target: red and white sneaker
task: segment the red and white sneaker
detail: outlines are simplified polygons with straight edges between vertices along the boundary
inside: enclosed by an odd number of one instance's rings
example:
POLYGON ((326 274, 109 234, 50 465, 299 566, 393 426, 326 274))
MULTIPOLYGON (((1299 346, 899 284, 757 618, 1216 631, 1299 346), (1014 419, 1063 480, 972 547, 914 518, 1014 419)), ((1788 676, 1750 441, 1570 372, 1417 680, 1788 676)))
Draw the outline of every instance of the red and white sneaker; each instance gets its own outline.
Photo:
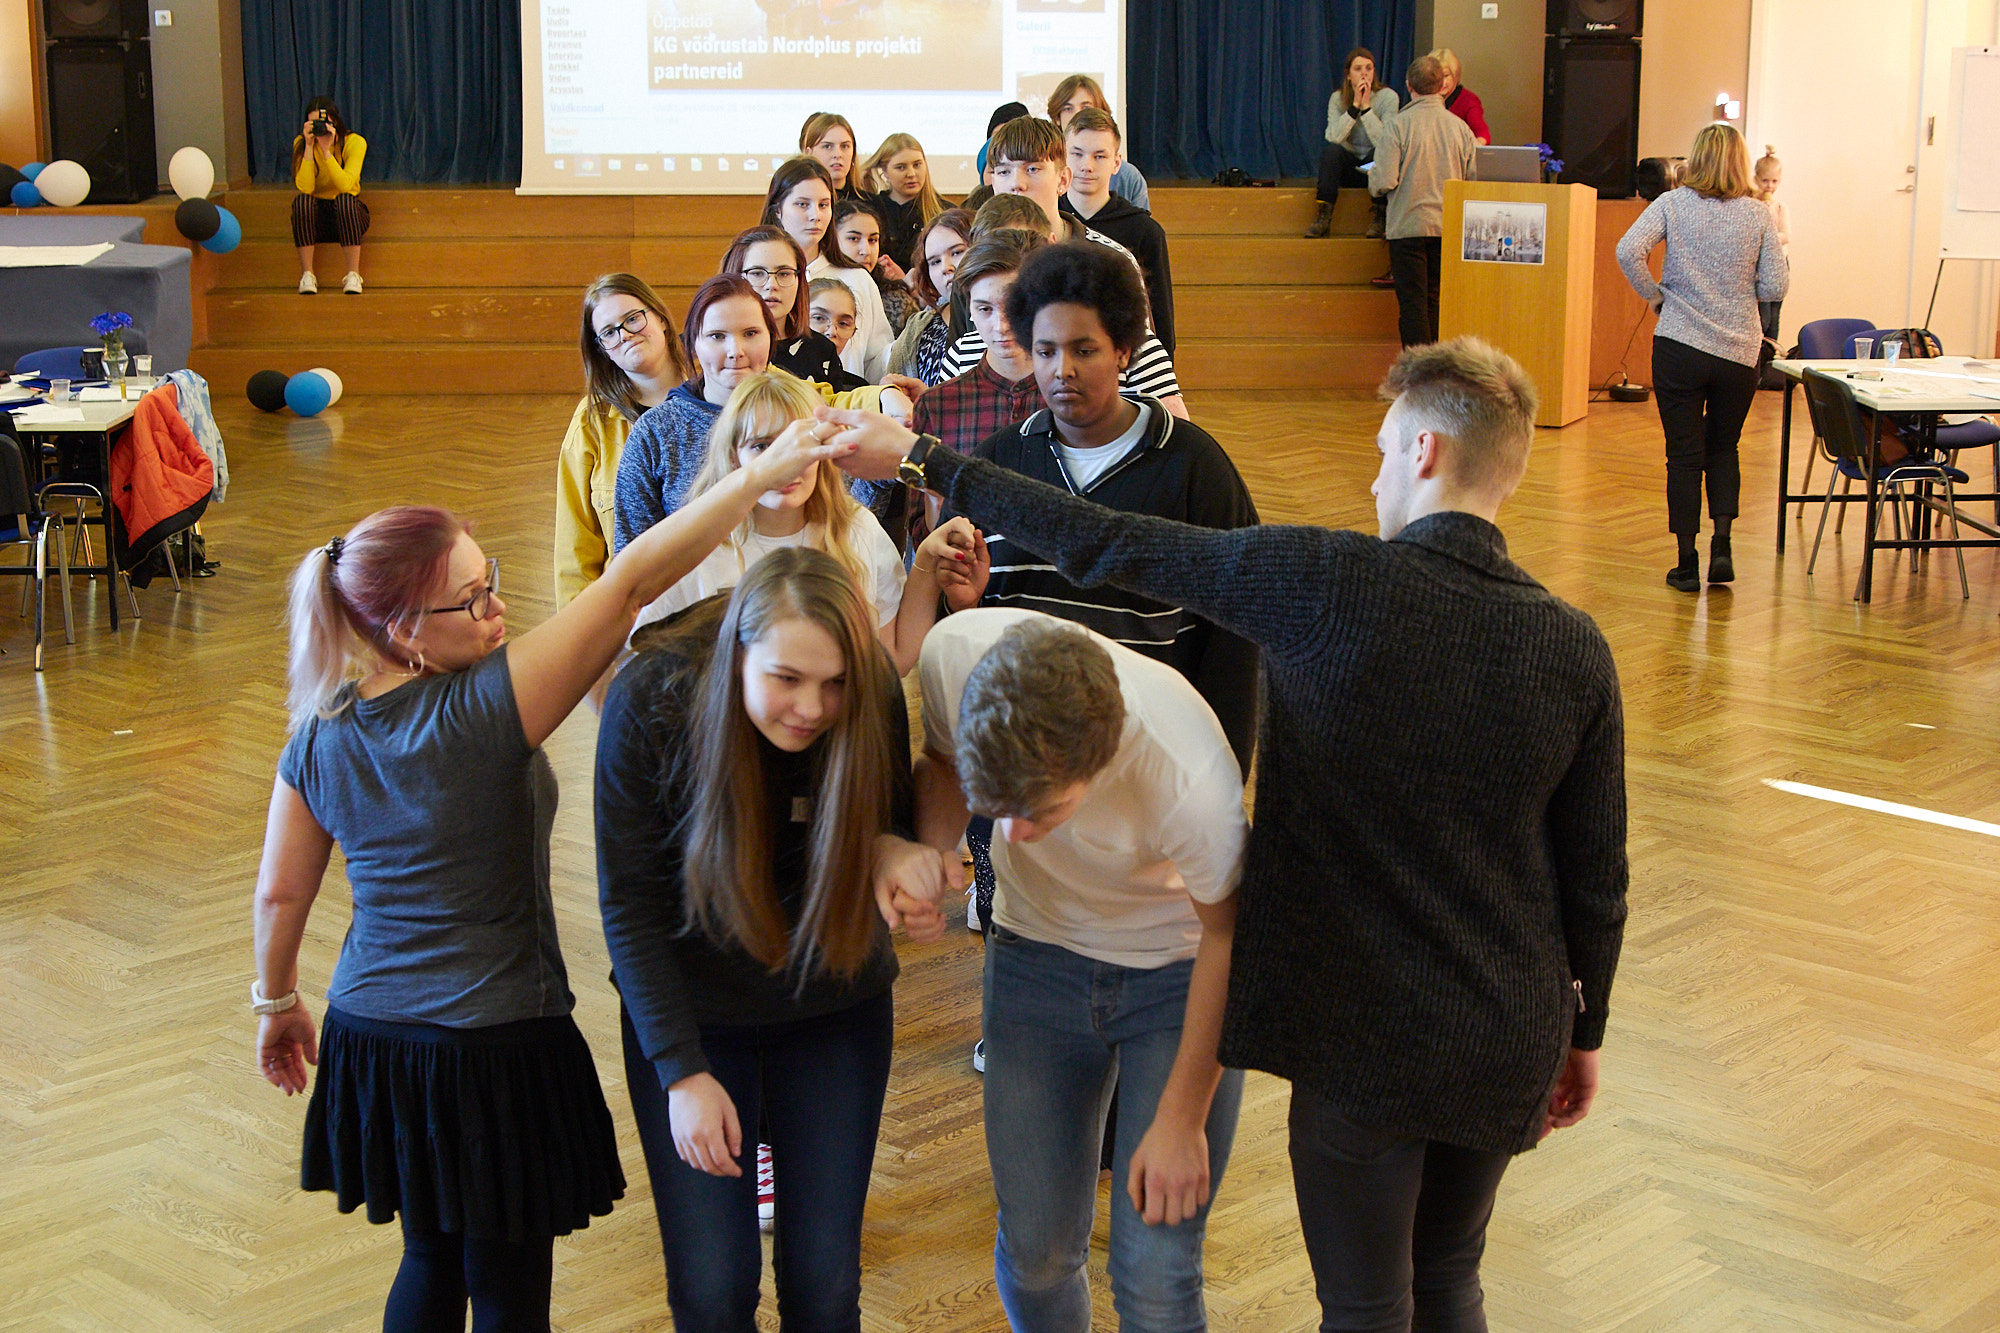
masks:
POLYGON ((775 1181, 770 1148, 767 1144, 759 1143, 756 1150, 756 1177, 759 1226, 761 1231, 769 1233, 773 1229, 775 1217, 775 1181))

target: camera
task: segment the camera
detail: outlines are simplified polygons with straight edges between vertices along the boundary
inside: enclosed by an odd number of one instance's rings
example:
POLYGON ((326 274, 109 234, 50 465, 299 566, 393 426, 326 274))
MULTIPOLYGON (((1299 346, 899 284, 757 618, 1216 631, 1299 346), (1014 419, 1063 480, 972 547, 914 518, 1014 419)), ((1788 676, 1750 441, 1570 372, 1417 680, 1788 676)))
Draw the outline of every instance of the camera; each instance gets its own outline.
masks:
POLYGON ((308 123, 314 138, 333 136, 333 130, 329 117, 323 112, 313 114, 308 123))

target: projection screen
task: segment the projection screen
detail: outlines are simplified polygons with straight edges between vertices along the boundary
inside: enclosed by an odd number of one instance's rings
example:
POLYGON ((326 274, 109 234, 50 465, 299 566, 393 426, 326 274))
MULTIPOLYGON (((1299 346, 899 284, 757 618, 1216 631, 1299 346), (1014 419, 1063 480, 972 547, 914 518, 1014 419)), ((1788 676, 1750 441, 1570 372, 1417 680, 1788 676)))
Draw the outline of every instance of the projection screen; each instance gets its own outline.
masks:
POLYGON ((1044 115, 1047 96, 1064 76, 1082 72, 1098 79, 1118 114, 1124 106, 1124 0, 522 0, 524 134, 521 193, 762 193, 774 165, 797 152, 800 127, 816 111, 838 111, 855 126, 858 159, 865 159, 890 132, 909 131, 923 143, 936 187, 959 194, 977 185, 974 160, 995 107, 1015 100, 1044 115))

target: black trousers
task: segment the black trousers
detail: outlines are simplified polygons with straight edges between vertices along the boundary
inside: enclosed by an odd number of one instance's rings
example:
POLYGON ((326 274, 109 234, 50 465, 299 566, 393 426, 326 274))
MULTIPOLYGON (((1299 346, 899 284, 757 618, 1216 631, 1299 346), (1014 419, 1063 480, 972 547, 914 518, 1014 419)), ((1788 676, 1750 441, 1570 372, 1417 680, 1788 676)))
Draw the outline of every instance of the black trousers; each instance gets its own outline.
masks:
POLYGON ((1404 348, 1438 341, 1442 241, 1441 237, 1413 237, 1388 240, 1390 261, 1399 307, 1399 333, 1404 348))
POLYGON ((294 245, 300 248, 320 243, 336 243, 343 246, 360 246, 369 226, 370 215, 366 204, 355 195, 342 193, 331 199, 322 199, 303 193, 295 193, 290 214, 294 245))
POLYGON ((548 1333, 551 1298, 553 1237, 544 1237, 520 1243, 466 1238, 460 1235, 413 1227, 404 1219, 404 1255, 385 1306, 384 1333, 463 1333, 468 1302, 472 1309, 474 1333, 548 1333))
POLYGON ((1361 158, 1343 144, 1325 143, 1322 149, 1318 173, 1317 200, 1330 204, 1336 202, 1340 188, 1368 188, 1368 177, 1359 167, 1367 159, 1361 158))
POLYGON ((1325 1100, 1294 1089, 1290 1109, 1290 1148, 1299 1216, 1322 1310, 1321 1333, 1486 1333, 1479 1274, 1486 1229, 1510 1154, 1478 1151, 1364 1127, 1347 1120, 1325 1100))
POLYGON ((1700 531, 1702 493, 1705 482, 1710 519, 1738 515, 1740 487, 1738 441, 1758 386, 1757 367, 1724 359, 1668 338, 1654 337, 1652 363, 1654 392, 1665 439, 1669 528, 1673 534, 1692 536, 1700 531))

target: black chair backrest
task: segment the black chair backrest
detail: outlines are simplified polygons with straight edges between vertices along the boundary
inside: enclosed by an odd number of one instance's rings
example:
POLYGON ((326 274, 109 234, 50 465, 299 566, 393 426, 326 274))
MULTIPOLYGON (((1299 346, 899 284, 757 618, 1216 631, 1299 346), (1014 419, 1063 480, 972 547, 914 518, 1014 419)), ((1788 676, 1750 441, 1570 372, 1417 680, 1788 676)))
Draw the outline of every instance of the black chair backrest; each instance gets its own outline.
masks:
POLYGON ((1866 471, 1874 456, 1865 420, 1851 387, 1844 379, 1808 367, 1802 381, 1815 434, 1822 440, 1833 459, 1856 462, 1866 471))
POLYGON ((23 449, 16 437, 4 429, 0 429, 0 515, 17 516, 30 513, 34 509, 23 449))

